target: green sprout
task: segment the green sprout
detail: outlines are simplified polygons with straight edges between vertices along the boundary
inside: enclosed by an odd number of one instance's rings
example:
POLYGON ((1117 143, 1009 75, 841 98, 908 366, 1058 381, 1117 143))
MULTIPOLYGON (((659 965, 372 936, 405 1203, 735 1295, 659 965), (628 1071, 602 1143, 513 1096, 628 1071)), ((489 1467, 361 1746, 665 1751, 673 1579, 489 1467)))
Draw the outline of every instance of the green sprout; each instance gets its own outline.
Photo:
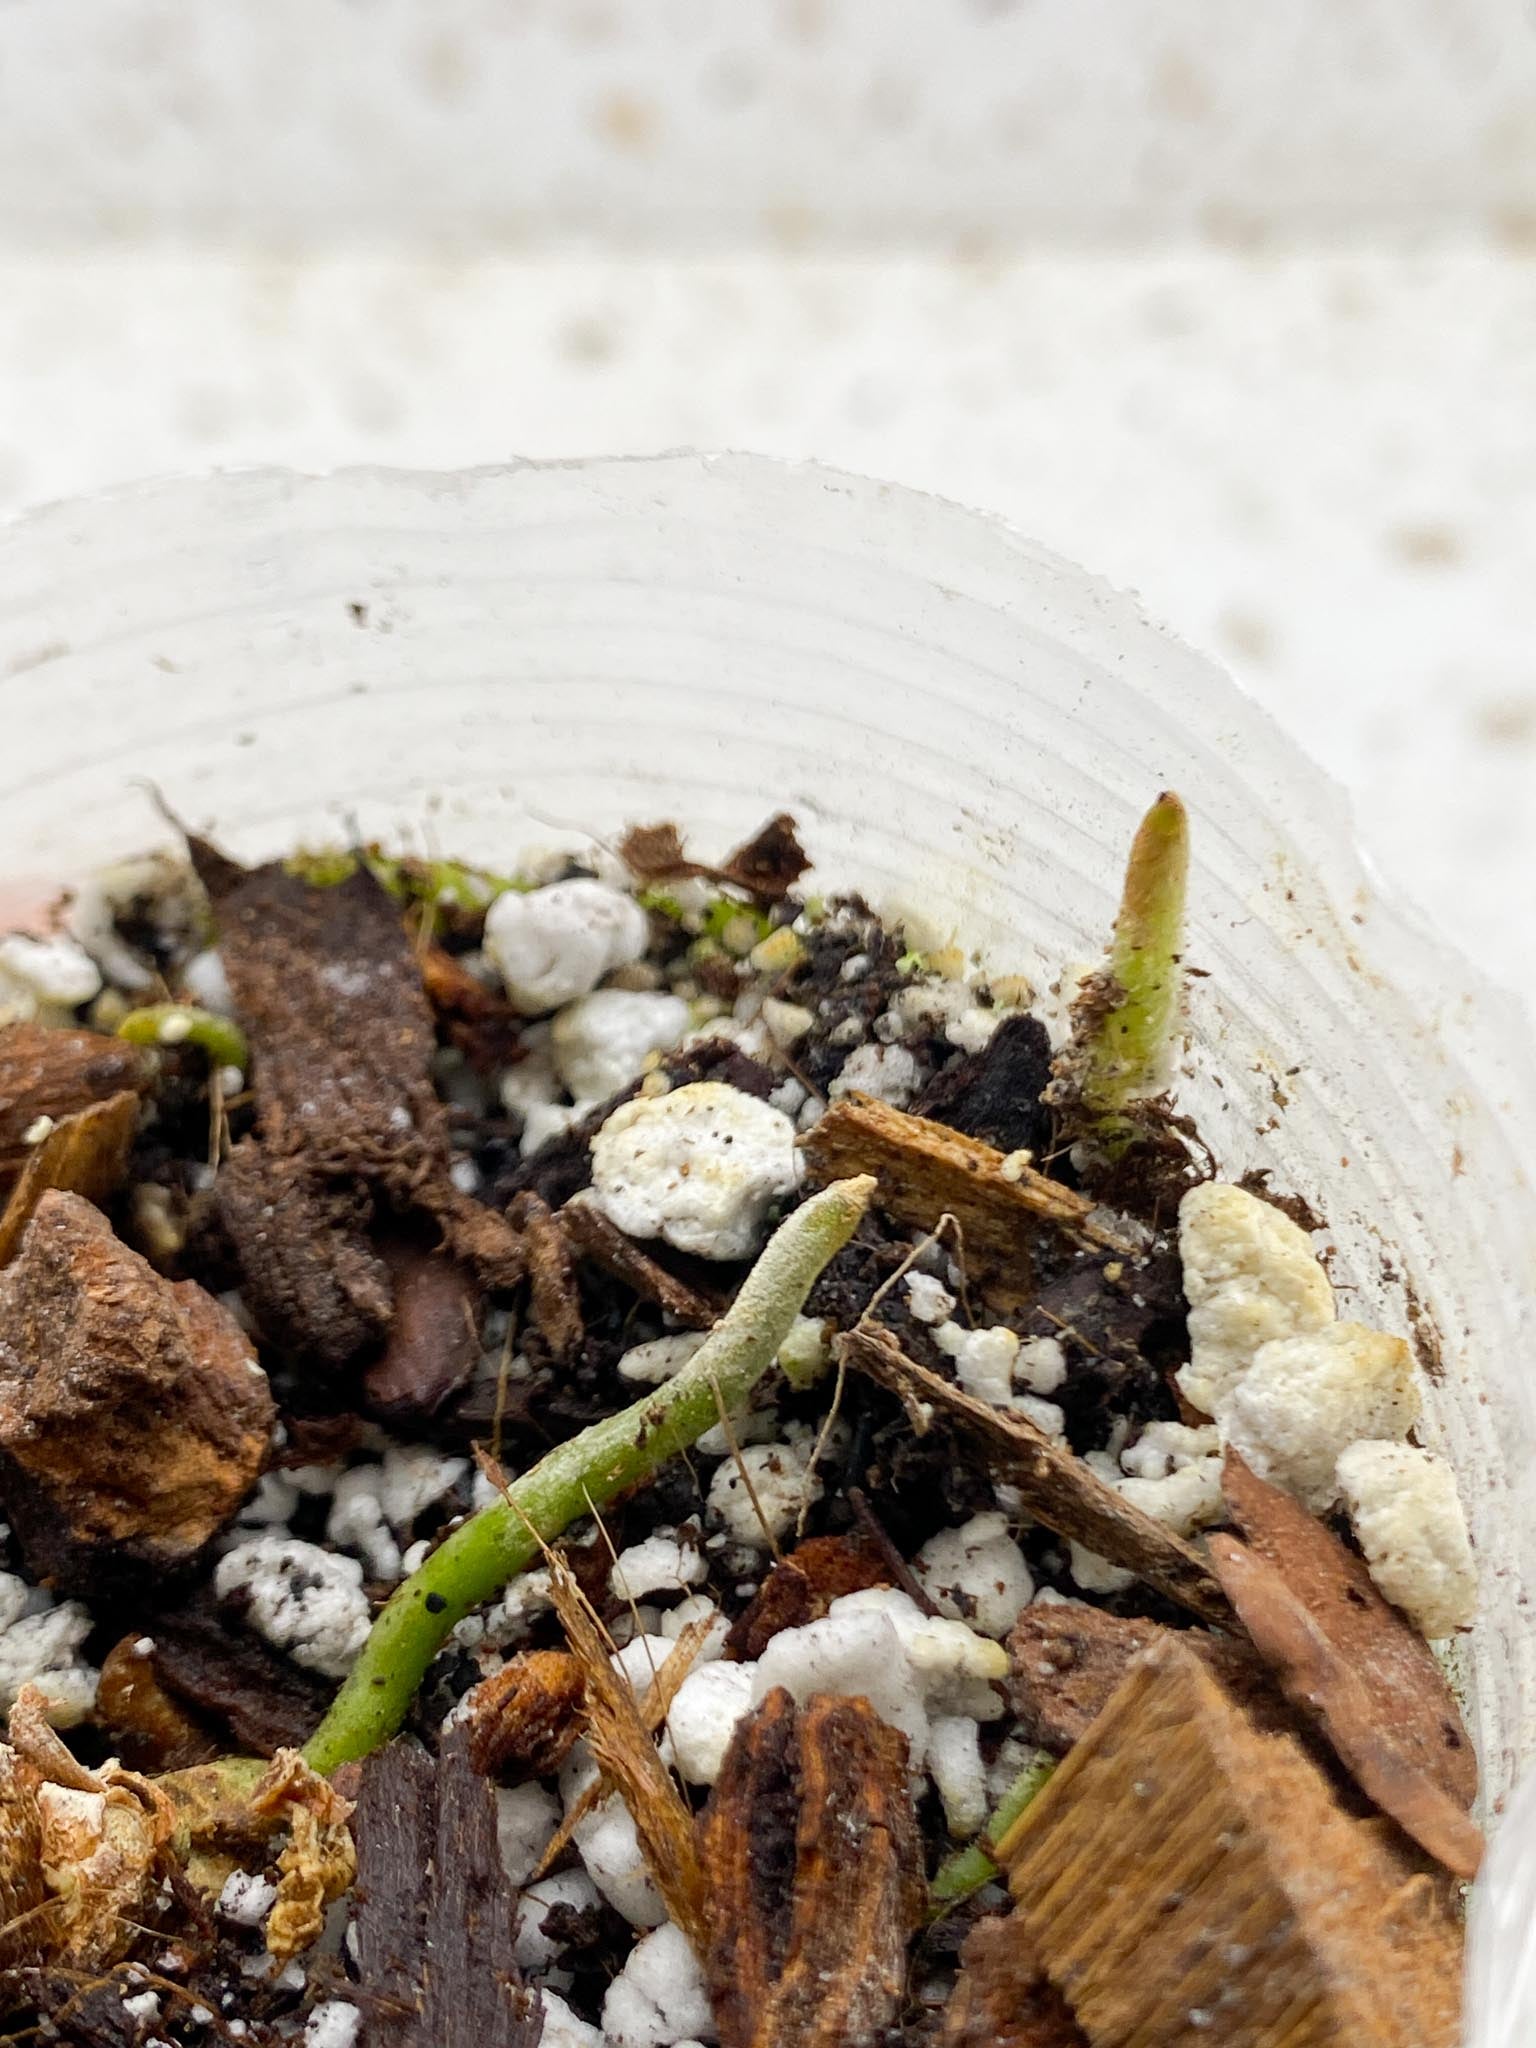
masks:
POLYGON ((472 914, 482 911, 499 895, 509 890, 527 891, 533 884, 456 861, 386 855, 376 843, 354 848, 337 847, 297 852, 284 862, 285 871, 313 887, 337 886, 364 867, 385 890, 398 901, 445 906, 472 914))
POLYGON ((939 1868, 930 1884, 929 1901, 930 1920, 943 1917, 1001 1875, 991 1852, 1047 1783, 1056 1768, 1054 1758, 1039 1750, 1016 1777, 974 1841, 952 1854, 939 1868))
POLYGON ((204 1052, 212 1066, 247 1069, 250 1049, 244 1032, 234 1020, 192 1005, 166 1002, 130 1010, 117 1025, 117 1035, 137 1045, 170 1047, 190 1042, 204 1052))
POLYGON ((770 917, 758 907, 738 899, 722 896, 712 901, 703 914, 701 929, 703 937, 714 941, 736 957, 744 957, 773 930, 770 917))
POLYGON ((637 891, 635 900, 645 910, 659 914, 681 925, 686 915, 684 904, 675 893, 660 887, 648 886, 637 891))
POLYGON ((322 1775, 371 1752, 401 1727, 421 1680, 457 1622, 495 1596, 568 1526, 650 1477, 661 1465, 741 1404, 773 1363, 821 1270, 856 1230, 876 1186, 871 1176, 836 1182, 789 1214, 770 1240, 731 1306, 687 1364, 667 1383, 563 1443, 453 1533, 394 1594, 378 1616, 350 1674, 303 1754, 322 1775))
POLYGON ((1080 1103, 1093 1119, 1112 1125, 1130 1105, 1156 1095, 1164 1084, 1180 1014, 1183 984, 1181 961, 1189 854, 1188 816, 1180 797, 1169 791, 1159 796, 1141 822, 1129 855, 1120 907, 1100 987, 1107 991, 1107 1003, 1086 1006, 1086 1028, 1072 1052, 1080 1103))

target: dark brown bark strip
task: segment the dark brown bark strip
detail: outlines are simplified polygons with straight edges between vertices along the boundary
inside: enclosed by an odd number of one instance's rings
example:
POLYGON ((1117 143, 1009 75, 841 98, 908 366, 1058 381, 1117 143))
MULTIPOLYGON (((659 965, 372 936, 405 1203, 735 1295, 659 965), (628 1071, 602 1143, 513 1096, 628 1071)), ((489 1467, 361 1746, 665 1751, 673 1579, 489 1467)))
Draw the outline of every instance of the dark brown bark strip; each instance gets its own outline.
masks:
POLYGON ((505 1874, 497 1847, 495 1791, 470 1765, 462 1731, 453 1731, 435 1763, 412 1738, 399 1738, 366 1761, 353 1825, 359 1857, 351 1916, 366 2048, 534 2048, 542 2027, 538 2001, 522 1987, 513 1958, 514 1892, 505 1874))
POLYGON ((1065 1445, 1053 1441, 1024 1418, 993 1408, 910 1359, 887 1330, 862 1326, 835 1340, 837 1355, 900 1397, 921 1434, 936 1416, 981 1443, 989 1457, 1020 1491, 1027 1513, 1057 1534, 1078 1542, 1125 1569, 1204 1620, 1230 1626, 1233 1614, 1220 1586, 1193 1546, 1170 1532, 1111 1488, 1065 1445))

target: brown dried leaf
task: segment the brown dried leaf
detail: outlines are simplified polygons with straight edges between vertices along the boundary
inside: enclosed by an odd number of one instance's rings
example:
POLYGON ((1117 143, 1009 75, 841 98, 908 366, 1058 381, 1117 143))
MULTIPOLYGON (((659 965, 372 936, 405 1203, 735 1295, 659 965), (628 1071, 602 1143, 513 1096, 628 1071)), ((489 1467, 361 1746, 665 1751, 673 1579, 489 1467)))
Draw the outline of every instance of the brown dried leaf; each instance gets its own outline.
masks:
POLYGON ((1027 1513, 1057 1534, 1085 1545, 1208 1622, 1231 1625, 1231 1609, 1220 1587, 1195 1548, 1129 1502, 1064 1445, 1051 1440, 1024 1418, 992 1407, 908 1358, 889 1331, 864 1324, 834 1341, 836 1354, 901 1398, 918 1434, 926 1433, 935 1415, 978 1441, 1020 1492, 1027 1513))
POLYGON ((673 822, 630 827, 619 844, 619 855, 640 882, 654 883, 700 876, 734 885, 764 904, 781 901, 811 864, 799 843, 792 816, 779 812, 715 868, 689 859, 680 831, 673 822))
POLYGON ((4 1817, 11 1848, 34 1847, 40 1888, 10 1871, 0 1881, 0 1889, 28 1893, 31 1917, 13 1928, 19 1961, 61 1964, 72 1970, 97 1971, 127 1952, 151 1914, 162 1878, 169 1873, 174 1818, 170 1803, 151 1782, 108 1762, 98 1772, 86 1771, 46 1721, 46 1702, 33 1686, 23 1684, 9 1715, 10 1749, 0 1746, 6 1795, 4 1817))
POLYGON ((371 1415, 394 1425, 425 1422, 469 1382, 480 1353, 476 1292, 460 1267, 444 1255, 412 1245, 389 1245, 383 1255, 391 1277, 394 1306, 384 1350, 365 1370, 362 1380, 363 1404, 371 1415))
POLYGON ((471 1689, 463 1703, 462 1718, 467 1731, 468 1753, 472 1766, 484 1776, 545 1777, 558 1769, 582 1729, 586 1688, 581 1665, 569 1651, 545 1650, 520 1653, 471 1689))
POLYGON ((24 1134, 41 1116, 61 1120, 122 1092, 143 1093, 152 1079, 155 1064, 146 1051, 125 1041, 89 1031, 49 1028, 24 1021, 0 1027, 0 1185, 25 1166, 32 1148, 24 1143, 24 1134))
MULTIPOLYGON (((647 1867, 675 1923, 682 1928, 698 1954, 703 1955, 708 1935, 707 1900, 692 1813, 657 1752, 643 1711, 626 1679, 614 1670, 599 1622, 564 1558, 552 1551, 547 1558, 553 1601, 584 1680, 588 1721, 585 1734, 595 1760, 617 1789, 632 1818, 647 1867)), ((675 1649, 662 1672, 680 1661, 679 1681, 693 1654, 681 1661, 675 1649)))
POLYGON ((11 1259, 43 1193, 50 1188, 72 1192, 101 1206, 123 1181, 137 1130, 140 1100, 132 1091, 122 1091, 60 1120, 40 1143, 32 1148, 0 1216, 0 1267, 11 1259))
POLYGON ((278 1859, 277 1897, 266 1922, 266 1946, 274 1957, 283 1962, 311 1947, 323 1931, 326 1907, 349 1889, 356 1874, 356 1856, 348 1824, 353 1806, 307 1765, 299 1752, 285 1749, 275 1756, 251 1798, 251 1812, 259 1818, 269 1818, 285 1828, 289 1837, 278 1859))
POLYGON ((707 874, 708 870, 688 859, 680 830, 675 823, 663 821, 647 825, 635 825, 628 828, 619 843, 617 851, 632 874, 643 884, 707 874))
POLYGON ((41 1820, 37 1799, 43 1780, 36 1766, 8 1744, 0 1743, 0 1968, 11 1968, 23 1963, 42 1946, 43 1931, 33 1920, 48 1899, 41 1872, 41 1820))
POLYGON ((817 1696, 798 1710, 787 1691, 776 1689, 738 1726, 698 1830, 712 1911, 705 1966, 723 2048, 872 2048, 895 2017, 904 1988, 907 1944, 920 1919, 924 1897, 922 1850, 908 1782, 906 1739, 881 1721, 865 1699, 817 1696))
POLYGON ((1129 1256, 1136 1249, 1127 1236, 1110 1226, 1087 1198, 1028 1167, 1015 1177, 1004 1175, 1005 1154, 957 1131, 855 1092, 835 1101, 801 1141, 812 1180, 819 1184, 851 1174, 873 1172, 880 1181, 879 1206, 892 1220, 913 1228, 933 1229, 946 1212, 958 1220, 970 1269, 991 1274, 993 1297, 1027 1304, 1038 1237, 1042 1226, 1129 1256))
POLYGON ((1293 1498, 1254 1473, 1235 1450, 1227 1450, 1223 1476, 1225 1502, 1250 1549, 1272 1567, 1325 1635, 1343 1665, 1360 1677, 1375 1702, 1378 1721, 1391 1730, 1395 1747, 1464 1810, 1473 1805, 1478 1785, 1477 1759, 1454 1696, 1432 1651, 1415 1627, 1379 1593, 1363 1560, 1293 1498))
POLYGON ((594 1203, 578 1199, 568 1201, 558 1215, 567 1240, 581 1257, 586 1258, 645 1300, 661 1308, 686 1327, 709 1329, 723 1312, 725 1303, 694 1288, 657 1261, 650 1252, 623 1233, 594 1203))
POLYGON ((1102 1714, 996 1849, 1014 1894, 1021 1931, 1092 2042, 1170 2043, 1206 2039, 1239 2048, 1453 2048, 1459 2037, 1461 1929, 1448 1897, 1386 1825, 1346 1815, 1322 1774, 1290 1736, 1261 1733, 1177 1634, 1142 1652, 1102 1714))
POLYGON ((1052 1986, 1017 1914, 987 1918, 974 1927, 961 1950, 961 1971, 944 2017, 943 2048, 1089 2048, 1087 2036, 1082 2033, 1060 1993, 1052 1986))
POLYGON ((1436 1779, 1404 1751, 1379 1697, 1344 1659, 1325 1632, 1275 1568, 1234 1538, 1217 1534, 1208 1539, 1213 1567, 1261 1656, 1270 1663, 1287 1698, 1314 1717, 1359 1788, 1427 1852, 1460 1877, 1471 1879, 1479 1869, 1484 1845, 1479 1829, 1436 1779))
POLYGON ((159 1685, 151 1658, 137 1648, 141 1638, 129 1635, 118 1642, 102 1662, 94 1718, 127 1766, 135 1770, 151 1772, 184 1769, 210 1760, 221 1752, 210 1731, 196 1720, 159 1685))
POLYGON ((781 812, 772 817, 749 839, 727 856, 720 874, 764 903, 781 901, 812 864, 800 845, 794 820, 789 814, 781 812))
POLYGON ((530 1190, 516 1195, 509 1210, 509 1221, 522 1236, 529 1279, 531 1318, 556 1361, 568 1361, 581 1345, 585 1332, 573 1255, 562 1224, 539 1195, 530 1190))
POLYGON ((865 1534, 809 1538, 770 1570, 753 1599, 732 1626, 726 1642, 727 1655, 742 1661, 755 1661, 772 1638, 785 1629, 802 1626, 827 1615, 832 1601, 849 1593, 892 1584, 892 1574, 878 1546, 865 1534))
POLYGON ((35 1569, 70 1583, 85 1583, 109 1569, 173 1569, 188 1564, 236 1511, 263 1467, 274 1411, 265 1376, 243 1331, 226 1310, 193 1282, 170 1283, 116 1239, 105 1217, 80 1196, 51 1189, 43 1194, 16 1256, 0 1275, 0 1470, 4 1471, 8 1514, 35 1569))

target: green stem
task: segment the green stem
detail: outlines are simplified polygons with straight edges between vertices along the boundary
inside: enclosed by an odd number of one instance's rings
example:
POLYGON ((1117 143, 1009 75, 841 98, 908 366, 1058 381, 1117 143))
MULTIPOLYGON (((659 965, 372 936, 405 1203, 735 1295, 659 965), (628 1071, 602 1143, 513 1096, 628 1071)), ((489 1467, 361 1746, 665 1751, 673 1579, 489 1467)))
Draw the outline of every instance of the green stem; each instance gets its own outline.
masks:
POLYGON ((939 1919, 999 1877, 1000 1871, 989 1850, 1002 1839, 1047 1782, 1056 1767, 1054 1759, 1039 1751, 1017 1776, 989 1818, 976 1841, 953 1853, 940 1867, 930 1884, 930 1917, 939 1919))
POLYGON ((1180 797, 1169 791, 1158 797, 1141 822, 1129 856, 1122 898, 1107 961, 1107 974, 1119 992, 1112 1006, 1096 1020, 1086 1047, 1080 1094, 1084 1107, 1098 1117, 1112 1118, 1130 1104, 1153 1096, 1165 1084, 1168 1055, 1177 1028, 1182 994, 1181 956, 1189 854, 1188 817, 1180 797))
POLYGON ((168 1002, 130 1010, 120 1023, 116 1034, 133 1043, 151 1046, 173 1046, 188 1042, 204 1050, 213 1066, 231 1066, 246 1070, 250 1051, 244 1032, 235 1021, 192 1005, 168 1002))
POLYGON ((876 1186, 872 1176, 836 1182, 791 1213, 769 1242, 729 1310, 693 1357, 670 1381, 559 1446, 450 1536, 395 1593, 377 1618, 355 1665, 304 1753, 314 1770, 328 1774, 348 1760, 365 1756, 399 1729, 425 1673, 455 1624, 498 1592, 571 1524, 651 1476, 664 1461, 693 1442, 747 1396, 772 1364, 820 1271, 853 1234, 876 1186))

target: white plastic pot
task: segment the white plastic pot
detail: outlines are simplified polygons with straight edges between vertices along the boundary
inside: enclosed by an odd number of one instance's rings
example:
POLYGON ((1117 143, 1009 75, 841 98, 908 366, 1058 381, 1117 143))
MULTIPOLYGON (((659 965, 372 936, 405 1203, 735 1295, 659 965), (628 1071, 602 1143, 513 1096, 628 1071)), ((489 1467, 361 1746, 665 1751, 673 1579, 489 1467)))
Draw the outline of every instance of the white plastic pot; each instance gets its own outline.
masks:
MULTIPOLYGON (((1329 1219, 1350 1312, 1414 1336, 1432 1381, 1426 1437, 1456 1462, 1483 1572, 1481 1621, 1459 1652, 1492 1824, 1536 1742, 1536 1426, 1530 1305, 1536 1270, 1536 1080, 1522 1017, 1385 894, 1354 845, 1340 794, 1218 670, 1149 624, 1133 602, 986 518, 916 494, 813 468, 685 456, 432 476, 358 471, 321 479, 262 472, 158 485, 43 510, 0 532, 0 876, 32 893, 163 836, 142 784, 249 856, 350 830, 502 863, 527 842, 611 835, 628 820, 677 816, 700 848, 723 848, 779 806, 795 812, 821 872, 1043 981, 1101 948, 1134 820, 1158 788, 1177 787, 1194 815, 1192 1046, 1183 1096, 1229 1174, 1260 1164, 1329 1219)), ((1531 1802, 1510 1810, 1484 1885, 1493 1907, 1479 1928, 1478 2048, 1533 2038, 1536 2003, 1515 1999, 1516 1949, 1536 1916, 1531 1802)))

